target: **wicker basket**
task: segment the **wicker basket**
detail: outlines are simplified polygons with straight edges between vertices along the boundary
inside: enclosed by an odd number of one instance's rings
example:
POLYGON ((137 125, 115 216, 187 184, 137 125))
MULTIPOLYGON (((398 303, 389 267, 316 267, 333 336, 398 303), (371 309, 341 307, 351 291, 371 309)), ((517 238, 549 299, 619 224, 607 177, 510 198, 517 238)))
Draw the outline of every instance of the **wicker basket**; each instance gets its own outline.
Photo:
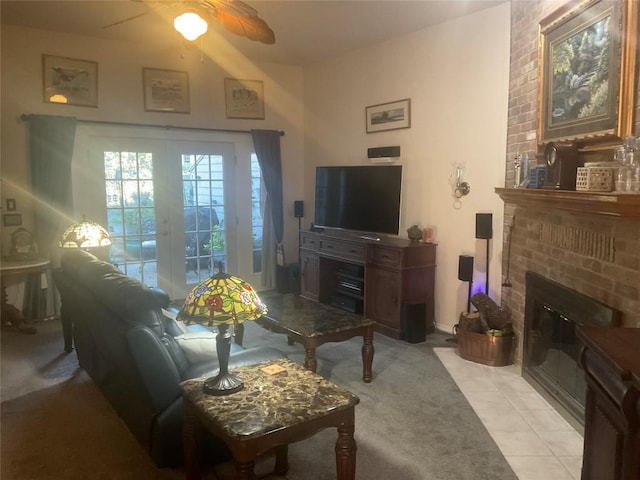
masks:
POLYGON ((513 352, 514 336, 493 336, 467 331, 456 331, 458 343, 458 350, 461 357, 467 360, 491 366, 505 366, 513 363, 513 352))
POLYGON ((577 168, 576 189, 577 191, 609 192, 614 189, 614 183, 613 179, 614 175, 614 167, 592 166, 586 166, 577 168))

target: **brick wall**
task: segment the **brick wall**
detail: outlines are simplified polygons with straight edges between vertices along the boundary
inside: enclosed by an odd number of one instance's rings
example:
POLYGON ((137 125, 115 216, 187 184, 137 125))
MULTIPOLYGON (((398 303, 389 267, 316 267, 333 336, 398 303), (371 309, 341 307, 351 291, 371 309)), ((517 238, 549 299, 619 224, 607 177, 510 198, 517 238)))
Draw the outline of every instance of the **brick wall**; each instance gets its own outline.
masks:
MULTIPOLYGON (((586 214, 573 214, 559 210, 527 209, 506 204, 504 221, 503 276, 509 271, 510 288, 504 287, 502 293, 502 304, 511 310, 518 341, 517 361, 521 363, 525 292, 525 271, 531 270, 605 303, 621 311, 623 326, 640 327, 640 219, 618 219, 586 214), (508 266, 508 242, 511 230, 511 254, 508 266)), ((532 158, 536 151, 538 25, 541 20, 566 2, 555 1, 516 1, 511 3, 511 59, 508 132, 506 160, 506 187, 512 186, 514 178, 513 158, 517 152, 528 152, 532 158)), ((634 134, 640 134, 640 93, 636 93, 634 134)), ((640 90, 640 73, 636 72, 636 90, 640 90)))

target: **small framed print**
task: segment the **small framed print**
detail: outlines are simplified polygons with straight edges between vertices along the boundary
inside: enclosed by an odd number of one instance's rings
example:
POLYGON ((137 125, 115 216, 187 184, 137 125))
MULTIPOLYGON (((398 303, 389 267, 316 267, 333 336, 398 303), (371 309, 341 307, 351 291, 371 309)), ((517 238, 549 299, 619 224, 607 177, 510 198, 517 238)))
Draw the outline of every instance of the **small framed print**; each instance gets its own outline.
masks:
POLYGON ((45 102, 92 107, 98 107, 98 62, 48 55, 43 55, 43 93, 45 102))
POLYGON ((9 211, 15 211, 17 207, 16 208, 16 203, 15 199, 11 198, 7 199, 6 200, 6 210, 9 211))
POLYGON ((146 111, 166 112, 175 113, 190 113, 189 81, 187 72, 170 70, 147 68, 143 68, 144 107, 146 111))
POLYGON ((18 226, 22 225, 22 215, 20 214, 4 214, 3 217, 3 225, 6 226, 18 226))
POLYGON ((411 122, 410 99, 404 99, 402 100, 366 107, 366 133, 370 133, 382 131, 410 128, 411 122))
POLYGON ((233 119, 265 119, 264 98, 263 82, 259 80, 247 80, 226 78, 224 82, 225 92, 226 118, 233 119))

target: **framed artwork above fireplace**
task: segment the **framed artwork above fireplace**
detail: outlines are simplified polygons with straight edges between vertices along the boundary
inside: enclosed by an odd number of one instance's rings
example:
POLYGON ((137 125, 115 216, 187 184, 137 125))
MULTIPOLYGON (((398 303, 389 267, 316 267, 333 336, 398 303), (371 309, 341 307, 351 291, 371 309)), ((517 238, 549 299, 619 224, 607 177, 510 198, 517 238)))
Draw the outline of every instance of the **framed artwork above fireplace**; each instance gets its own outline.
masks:
POLYGON ((584 0, 578 3, 570 2, 541 21, 539 31, 538 74, 538 142, 569 141, 587 144, 616 141, 631 134, 633 126, 633 101, 635 89, 636 52, 638 32, 638 2, 631 0, 584 0))

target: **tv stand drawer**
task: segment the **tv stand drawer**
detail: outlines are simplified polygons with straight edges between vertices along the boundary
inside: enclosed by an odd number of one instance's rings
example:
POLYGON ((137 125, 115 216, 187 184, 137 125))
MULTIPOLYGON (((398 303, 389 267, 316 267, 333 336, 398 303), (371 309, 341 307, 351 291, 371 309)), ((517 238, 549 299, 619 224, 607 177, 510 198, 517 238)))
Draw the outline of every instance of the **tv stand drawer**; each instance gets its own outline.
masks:
POLYGON ((311 250, 316 251, 319 249, 320 241, 319 236, 315 233, 311 232, 301 231, 300 234, 300 248, 308 249, 311 250))
POLYGON ((320 241, 320 246, 319 251, 320 255, 334 257, 342 259, 349 260, 364 264, 366 259, 366 245, 335 238, 322 238, 320 241))

